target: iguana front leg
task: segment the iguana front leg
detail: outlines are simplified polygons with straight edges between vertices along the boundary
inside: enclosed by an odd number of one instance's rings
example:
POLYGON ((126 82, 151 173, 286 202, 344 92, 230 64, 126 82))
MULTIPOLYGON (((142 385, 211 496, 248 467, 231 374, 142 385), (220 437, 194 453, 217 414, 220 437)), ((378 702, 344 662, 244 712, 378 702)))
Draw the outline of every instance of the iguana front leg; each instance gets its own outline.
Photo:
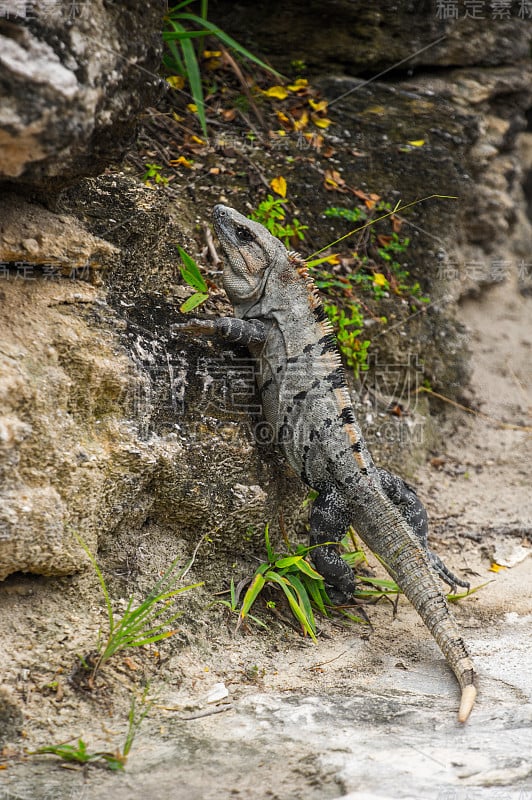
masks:
POLYGON ((469 589, 470 584, 454 575, 437 554, 433 553, 428 546, 428 517, 425 509, 418 497, 414 488, 397 476, 379 467, 378 472, 383 491, 397 507, 426 551, 430 561, 433 567, 441 579, 448 584, 453 593, 456 589, 456 585, 469 589))
POLYGON ((192 318, 182 323, 175 323, 170 328, 171 334, 175 336, 181 333, 206 335, 218 335, 230 342, 246 346, 263 343, 266 339, 267 332, 266 327, 263 323, 257 320, 246 320, 230 317, 220 317, 211 319, 200 319, 192 318))

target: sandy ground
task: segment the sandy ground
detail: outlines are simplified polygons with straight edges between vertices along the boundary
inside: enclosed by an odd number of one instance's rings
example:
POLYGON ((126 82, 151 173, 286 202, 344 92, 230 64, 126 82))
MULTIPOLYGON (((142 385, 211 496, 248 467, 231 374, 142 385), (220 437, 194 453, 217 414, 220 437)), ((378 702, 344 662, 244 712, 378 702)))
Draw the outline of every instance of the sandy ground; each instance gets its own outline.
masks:
MULTIPOLYGON (((532 560, 528 557, 532 524, 532 502, 527 480, 530 469, 530 432, 496 425, 500 419, 509 426, 530 425, 530 383, 532 298, 521 297, 510 282, 463 304, 463 316, 470 329, 474 357, 473 394, 483 417, 448 411, 448 448, 420 469, 418 485, 433 518, 433 546, 456 572, 467 576, 473 584, 494 581, 455 609, 481 676, 478 702, 467 726, 457 723, 458 689, 440 654, 415 612, 402 599, 396 619, 386 603, 371 609, 372 633, 358 625, 345 628, 326 621, 316 647, 286 627, 278 626, 271 635, 231 635, 226 623, 213 632, 212 619, 198 620, 195 635, 186 637, 178 653, 157 671, 149 693, 157 700, 137 737, 125 773, 117 775, 101 769, 66 769, 50 757, 20 759, 20 743, 5 750, 0 766, 0 800, 88 800, 111 797, 121 800, 144 797, 195 800, 240 798, 292 800, 434 798, 441 800, 527 800, 532 797, 532 672, 530 668, 532 560), (219 683, 228 694, 219 704, 206 702, 219 683), (493 559, 509 566, 497 573, 488 571, 493 559)), ((41 616, 50 607, 45 581, 19 578, 5 582, 0 591, 0 632, 11 648, 0 652, 4 676, 25 699, 28 711, 23 723, 28 747, 81 735, 94 748, 114 749, 125 731, 125 700, 109 704, 81 699, 65 686, 64 696, 41 688, 55 678, 61 683, 55 648, 35 645, 46 625, 41 616)), ((79 648, 88 622, 75 611, 77 585, 65 590, 64 616, 54 620, 58 643, 64 629, 79 631, 79 648)), ((133 660, 112 678, 125 697, 144 667, 133 660)), ((86 612, 97 620, 100 607, 96 596, 86 612)), ((75 652, 76 640, 67 645, 75 652)))

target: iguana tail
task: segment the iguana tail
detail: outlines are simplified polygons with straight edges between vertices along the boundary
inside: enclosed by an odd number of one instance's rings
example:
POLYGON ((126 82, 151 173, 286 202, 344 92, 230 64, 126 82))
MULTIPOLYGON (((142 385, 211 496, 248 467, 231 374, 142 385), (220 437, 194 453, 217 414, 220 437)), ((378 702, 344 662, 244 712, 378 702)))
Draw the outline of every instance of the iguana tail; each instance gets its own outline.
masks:
POLYGON ((457 679, 462 691, 458 720, 465 723, 470 713, 476 696, 476 672, 464 642, 425 552, 397 508, 385 495, 373 488, 356 509, 356 529, 361 538, 379 559, 419 614, 439 646, 457 679))

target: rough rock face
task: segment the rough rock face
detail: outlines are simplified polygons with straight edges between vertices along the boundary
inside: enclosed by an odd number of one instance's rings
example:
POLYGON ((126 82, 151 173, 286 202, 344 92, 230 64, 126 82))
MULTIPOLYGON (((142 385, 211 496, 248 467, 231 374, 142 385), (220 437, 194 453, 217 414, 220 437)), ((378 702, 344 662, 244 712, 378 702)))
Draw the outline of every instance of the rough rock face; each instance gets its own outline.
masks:
POLYGON ((531 22, 528 10, 518 10, 525 4, 513 3, 510 7, 494 13, 489 2, 467 4, 456 2, 434 2, 430 0, 409 0, 400 3, 387 0, 336 0, 329 2, 297 0, 288 5, 280 0, 254 2, 252 16, 246 3, 223 0, 213 0, 209 6, 211 19, 231 32, 234 37, 259 52, 267 53, 279 69, 290 72, 295 61, 301 61, 313 72, 325 73, 338 71, 353 75, 381 72, 390 68, 399 73, 414 68, 481 65, 490 67, 528 58, 531 22))
MULTIPOLYGON (((70 198, 70 207, 103 207, 129 220, 138 214, 120 249, 90 234, 68 216, 54 216, 38 205, 25 205, 17 196, 3 196, 5 214, 0 235, 0 251, 24 255, 22 225, 34 226, 57 235, 42 240, 24 274, 17 259, 0 282, 0 316, 3 322, 0 361, 0 580, 16 570, 48 575, 73 573, 83 565, 85 558, 73 535, 77 532, 94 551, 99 546, 109 551, 110 561, 122 564, 145 541, 167 535, 170 552, 160 552, 161 568, 168 564, 169 556, 196 543, 208 531, 211 549, 236 547, 245 530, 260 537, 264 520, 276 517, 284 495, 290 494, 288 506, 297 508, 299 487, 273 480, 280 467, 272 455, 258 453, 231 405, 220 407, 220 386, 213 393, 208 366, 221 362, 209 345, 177 349, 168 331, 174 312, 171 293, 175 288, 175 240, 184 244, 181 232, 187 214, 170 207, 165 198, 128 179, 103 181, 91 183, 70 198), (75 238, 80 253, 114 257, 115 310, 107 302, 107 290, 81 279, 77 272, 46 274, 45 266, 69 250, 75 238), (182 400, 187 386, 193 386, 186 404, 182 400)), ((232 376, 219 372, 229 389, 232 376)))
MULTIPOLYGON (((210 174, 208 165, 185 179, 193 197, 193 181, 201 183, 201 201, 193 204, 184 190, 154 191, 119 173, 83 181, 47 199, 48 209, 8 192, 0 197, 0 315, 2 326, 0 397, 0 580, 16 570, 59 575, 79 569, 84 557, 72 534, 77 531, 91 548, 106 552, 109 565, 129 565, 147 551, 165 567, 177 549, 187 553, 205 535, 204 556, 223 552, 222 573, 229 553, 242 551, 242 535, 259 540, 266 520, 276 523, 282 510, 290 529, 302 531, 299 504, 304 492, 269 446, 258 446, 251 374, 243 353, 208 342, 172 337, 169 329, 186 294, 176 264, 176 243, 196 255, 193 233, 221 197, 243 210, 257 203, 256 190, 243 169, 210 174)), ((431 9, 411 13, 412 28, 405 23, 405 7, 396 18, 387 4, 347 4, 358 21, 327 52, 353 72, 386 66, 443 29, 449 38, 418 58, 419 73, 394 85, 372 82, 365 86, 352 77, 320 79, 336 122, 331 128, 334 157, 304 156, 293 141, 287 141, 286 173, 292 197, 308 220, 319 219, 326 204, 342 204, 342 194, 326 197, 322 188, 324 168, 340 169, 345 183, 406 201, 433 193, 461 195, 462 205, 443 202, 421 205, 409 219, 412 242, 410 270, 436 302, 429 313, 412 313, 409 325, 393 326, 374 348, 387 367, 397 364, 407 349, 424 359, 425 375, 450 394, 467 380, 467 361, 461 326, 453 319, 454 301, 464 293, 501 278, 529 255, 530 231, 523 186, 528 178, 519 153, 531 151, 525 120, 531 106, 529 61, 509 66, 492 65, 522 54, 526 23, 502 20, 495 28, 438 22, 431 9), (475 59, 485 66, 424 75, 422 65, 470 64, 475 59)), ((64 6, 55 3, 48 19, 2 19, 0 57, 4 67, 6 99, 0 109, 3 177, 26 193, 69 182, 108 163, 122 147, 132 119, 156 84, 141 70, 156 61, 151 32, 159 26, 160 4, 102 3, 80 4, 81 16, 64 25, 64 6), (133 76, 142 77, 133 101, 133 76)), ((371 445, 383 462, 405 471, 408 446, 394 436, 387 447, 381 428, 373 425, 371 445)), ((334 231, 325 221, 307 236, 308 253, 334 231)), ((217 315, 231 311, 221 292, 214 292, 204 311, 217 315)), ((241 36, 234 18, 251 19, 236 7, 221 23, 230 33, 241 36)), ((289 52, 288 39, 276 38, 267 26, 269 52, 289 52)), ((302 4, 297 22, 322 32, 302 4)), ((251 143, 250 157, 259 165, 270 156, 251 143)), ((333 18, 347 5, 340 2, 326 6, 333 18)), ((266 4, 258 4, 254 24, 266 13, 266 4)), ((277 26, 275 8, 268 4, 268 19, 277 26)), ((393 420, 394 431, 409 421, 393 420)))
POLYGON ((0 181, 12 181, 36 189, 56 187, 69 183, 80 175, 100 173, 113 159, 120 158, 133 135, 135 117, 157 94, 161 82, 157 74, 161 51, 160 29, 165 4, 160 0, 147 2, 109 3, 100 0, 76 4, 64 1, 51 3, 24 3, 2 4, 0 18, 0 181))

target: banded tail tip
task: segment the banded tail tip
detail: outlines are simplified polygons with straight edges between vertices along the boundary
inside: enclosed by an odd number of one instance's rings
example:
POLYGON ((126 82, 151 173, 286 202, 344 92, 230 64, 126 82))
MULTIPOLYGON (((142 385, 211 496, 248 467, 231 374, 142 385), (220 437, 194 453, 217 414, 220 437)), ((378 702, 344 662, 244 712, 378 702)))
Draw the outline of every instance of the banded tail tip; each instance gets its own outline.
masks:
POLYGON ((469 684, 462 689, 461 700, 458 715, 458 721, 461 723, 465 723, 469 716, 475 701, 477 690, 473 684, 469 684))

